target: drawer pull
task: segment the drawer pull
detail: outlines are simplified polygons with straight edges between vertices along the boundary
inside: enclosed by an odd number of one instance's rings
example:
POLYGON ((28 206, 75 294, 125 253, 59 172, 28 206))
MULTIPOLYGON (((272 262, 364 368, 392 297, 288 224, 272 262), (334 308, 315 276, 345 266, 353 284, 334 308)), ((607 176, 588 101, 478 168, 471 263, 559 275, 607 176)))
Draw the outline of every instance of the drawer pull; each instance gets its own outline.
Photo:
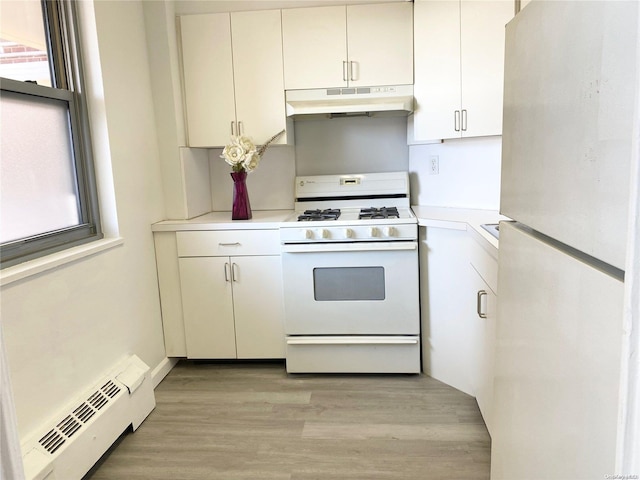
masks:
POLYGON ((487 295, 487 292, 484 290, 479 290, 477 293, 477 313, 480 318, 487 318, 487 314, 482 312, 482 297, 487 295))
POLYGON ((228 247, 239 246, 242 244, 239 242, 235 242, 231 243, 219 243, 218 245, 222 247, 228 247))

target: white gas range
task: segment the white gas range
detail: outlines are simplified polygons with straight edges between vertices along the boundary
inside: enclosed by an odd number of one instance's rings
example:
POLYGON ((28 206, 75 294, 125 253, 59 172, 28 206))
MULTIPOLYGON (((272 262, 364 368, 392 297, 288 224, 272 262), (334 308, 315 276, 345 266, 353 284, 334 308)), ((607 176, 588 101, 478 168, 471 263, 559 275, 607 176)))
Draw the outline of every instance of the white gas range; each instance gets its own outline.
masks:
POLYGON ((280 226, 283 271, 288 372, 420 373, 419 307, 417 221, 409 206, 409 178, 406 172, 296 177, 296 214, 280 226))

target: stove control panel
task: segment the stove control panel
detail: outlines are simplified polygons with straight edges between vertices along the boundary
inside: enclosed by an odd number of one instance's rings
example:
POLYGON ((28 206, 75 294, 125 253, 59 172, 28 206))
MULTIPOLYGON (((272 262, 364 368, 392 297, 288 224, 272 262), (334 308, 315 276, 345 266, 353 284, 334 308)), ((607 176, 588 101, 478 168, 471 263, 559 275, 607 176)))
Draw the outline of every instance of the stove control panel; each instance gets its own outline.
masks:
POLYGON ((404 240, 413 240, 417 239, 417 224, 412 223, 410 224, 399 224, 391 226, 369 226, 329 227, 288 227, 280 229, 280 233, 281 243, 311 243, 334 242, 354 242, 377 241, 404 240))

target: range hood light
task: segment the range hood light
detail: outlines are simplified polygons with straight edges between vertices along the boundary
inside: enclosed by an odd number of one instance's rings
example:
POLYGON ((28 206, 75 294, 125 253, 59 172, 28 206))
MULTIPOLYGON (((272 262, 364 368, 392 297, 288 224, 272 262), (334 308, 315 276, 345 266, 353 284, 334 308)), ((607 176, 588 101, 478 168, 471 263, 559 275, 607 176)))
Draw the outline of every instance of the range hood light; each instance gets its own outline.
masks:
POLYGON ((332 119, 334 118, 355 117, 371 117, 373 113, 369 112, 346 112, 342 113, 332 113, 328 114, 328 118, 332 119))

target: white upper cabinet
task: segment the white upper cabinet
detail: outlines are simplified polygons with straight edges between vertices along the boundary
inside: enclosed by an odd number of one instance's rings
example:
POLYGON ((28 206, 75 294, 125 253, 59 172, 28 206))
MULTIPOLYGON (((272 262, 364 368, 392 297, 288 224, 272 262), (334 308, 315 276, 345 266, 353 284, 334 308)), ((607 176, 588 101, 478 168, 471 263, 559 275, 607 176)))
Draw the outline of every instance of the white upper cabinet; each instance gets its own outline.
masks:
POLYGON ((331 6, 329 7, 303 8, 282 10, 282 25, 285 89, 301 89, 346 86, 347 53, 346 36, 346 11, 344 6, 331 6))
POLYGON ((451 0, 442 1, 416 0, 414 7, 415 53, 415 80, 414 91, 416 107, 410 126, 411 143, 444 139, 494 135, 500 135, 502 131, 502 108, 504 57, 504 32, 506 23, 514 16, 514 3, 509 1, 451 0))
POLYGON ((222 145, 227 142, 231 133, 231 125, 236 119, 234 93, 231 39, 231 27, 229 14, 202 15, 184 16, 180 18, 184 80, 184 86, 189 146, 207 146, 222 145))
MULTIPOLYGON (((287 128, 284 95, 281 19, 279 10, 253 12, 235 12, 231 14, 231 26, 234 62, 233 66, 235 89, 236 116, 240 133, 245 133, 252 137, 258 144, 262 144, 279 131, 287 128)), ((286 143, 286 136, 282 136, 276 143, 286 143)), ((292 135, 292 129, 288 133, 292 135)))
POLYGON ((282 12, 285 89, 304 89, 355 86, 396 85, 413 83, 413 31, 412 27, 413 5, 407 1, 398 3, 286 9, 282 12))
MULTIPOLYGON (((281 22, 280 10, 245 12, 184 16, 180 19, 185 97, 189 147, 213 147, 227 144, 231 134, 246 133, 260 145, 282 129, 287 129, 284 96, 281 22)), ((283 135, 276 143, 287 143, 287 135, 283 135)), ((290 139, 292 127, 287 130, 290 139)))
POLYGON ((347 23, 349 84, 355 86, 413 84, 413 5, 409 2, 347 6, 347 23))

